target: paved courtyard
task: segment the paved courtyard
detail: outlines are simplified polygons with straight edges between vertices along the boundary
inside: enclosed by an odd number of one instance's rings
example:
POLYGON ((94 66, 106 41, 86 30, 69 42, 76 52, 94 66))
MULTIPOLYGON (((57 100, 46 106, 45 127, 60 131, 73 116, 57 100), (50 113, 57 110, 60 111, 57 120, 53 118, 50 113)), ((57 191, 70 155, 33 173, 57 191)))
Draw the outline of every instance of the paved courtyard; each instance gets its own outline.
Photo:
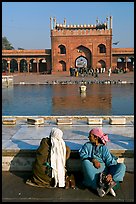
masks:
POLYGON ((80 77, 72 77, 68 75, 61 75, 59 72, 58 75, 48 75, 36 74, 27 73, 17 74, 13 74, 13 83, 15 84, 19 84, 20 82, 29 83, 36 83, 43 84, 48 81, 48 82, 57 81, 83 81, 81 80, 90 81, 107 80, 115 81, 119 80, 126 81, 129 83, 134 83, 134 72, 129 72, 129 73, 111 74, 110 78, 108 75, 108 73, 103 73, 99 74, 98 78, 94 78, 94 77, 90 75, 85 77, 78 76, 80 77))

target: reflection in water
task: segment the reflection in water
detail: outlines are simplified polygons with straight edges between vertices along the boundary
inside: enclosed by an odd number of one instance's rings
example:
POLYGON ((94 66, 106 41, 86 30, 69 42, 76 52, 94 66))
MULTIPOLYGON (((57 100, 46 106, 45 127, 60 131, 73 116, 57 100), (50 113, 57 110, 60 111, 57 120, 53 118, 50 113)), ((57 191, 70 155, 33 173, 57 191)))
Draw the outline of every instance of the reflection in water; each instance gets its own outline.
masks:
POLYGON ((72 84, 70 85, 14 85, 13 89, 6 88, 8 89, 2 89, 2 115, 17 115, 21 116, 40 115, 50 116, 57 115, 115 115, 134 115, 134 84, 117 85, 93 84, 87 85, 87 89, 85 93, 80 93, 79 86, 78 84, 74 85, 72 84))
POLYGON ((81 99, 82 98, 86 98, 86 91, 84 92, 80 92, 81 99))
POLYGON ((53 88, 53 92, 54 92, 52 100, 53 104, 53 112, 56 116, 59 109, 61 114, 61 115, 65 114, 67 110, 68 115, 92 115, 107 114, 105 115, 111 114, 111 86, 103 85, 103 86, 98 85, 94 84, 96 85, 88 85, 87 88, 86 95, 81 95, 80 91, 78 90, 78 86, 72 85, 68 86, 65 87, 65 85, 59 86, 54 86, 53 88), (65 92, 64 93, 64 94, 61 93, 65 92))

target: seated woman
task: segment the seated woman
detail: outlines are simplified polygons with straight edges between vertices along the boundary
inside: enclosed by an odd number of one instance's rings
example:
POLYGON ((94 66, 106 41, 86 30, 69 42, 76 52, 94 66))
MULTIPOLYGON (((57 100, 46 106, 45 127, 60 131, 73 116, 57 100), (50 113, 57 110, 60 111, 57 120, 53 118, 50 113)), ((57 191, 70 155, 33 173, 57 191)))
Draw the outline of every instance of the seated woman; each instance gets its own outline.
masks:
POLYGON ((83 182, 85 186, 89 187, 93 189, 97 192, 100 197, 102 197, 108 193, 109 192, 114 196, 116 196, 115 190, 119 184, 119 182, 123 181, 123 178, 125 174, 126 168, 125 164, 123 163, 118 163, 117 160, 118 158, 112 155, 108 149, 106 145, 106 144, 109 140, 108 135, 104 134, 100 128, 93 128, 89 133, 89 137, 88 137, 90 141, 85 143, 79 151, 80 157, 81 159, 83 172, 84 180, 83 182))
POLYGON ((27 179, 26 184, 39 187, 48 187, 46 188, 55 187, 65 187, 65 183, 66 165, 66 161, 70 156, 70 149, 65 143, 62 137, 63 137, 63 133, 60 129, 56 128, 52 128, 50 135, 48 138, 43 138, 40 143, 40 145, 36 152, 36 158, 33 167, 32 175, 30 179, 27 179))

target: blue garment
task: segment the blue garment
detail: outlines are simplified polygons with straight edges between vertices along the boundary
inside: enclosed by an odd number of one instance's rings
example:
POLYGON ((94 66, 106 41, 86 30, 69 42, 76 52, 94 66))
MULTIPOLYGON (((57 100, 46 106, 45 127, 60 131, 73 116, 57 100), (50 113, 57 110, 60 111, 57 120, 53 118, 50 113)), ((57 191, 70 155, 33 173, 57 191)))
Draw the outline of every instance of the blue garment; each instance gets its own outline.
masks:
POLYGON ((86 142, 79 151, 80 156, 82 164, 82 168, 84 177, 84 182, 83 180, 84 185, 90 187, 97 190, 99 178, 99 174, 104 171, 107 174, 111 174, 115 182, 123 181, 123 178, 125 174, 126 168, 125 164, 123 163, 118 163, 117 160, 118 158, 111 154, 106 145, 101 144, 97 146, 92 144, 91 142, 86 142), (100 162, 101 166, 100 168, 96 169, 91 161, 91 159, 96 159, 100 162))

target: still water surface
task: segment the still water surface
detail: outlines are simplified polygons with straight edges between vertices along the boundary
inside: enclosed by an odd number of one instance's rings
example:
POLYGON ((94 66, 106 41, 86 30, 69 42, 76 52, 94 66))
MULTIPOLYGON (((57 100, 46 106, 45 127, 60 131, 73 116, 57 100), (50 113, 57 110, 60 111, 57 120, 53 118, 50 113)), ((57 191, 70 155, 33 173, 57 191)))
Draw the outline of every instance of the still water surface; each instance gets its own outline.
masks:
POLYGON ((2 88, 2 116, 35 116, 39 115, 46 116, 77 115, 82 115, 80 116, 89 115, 134 115, 134 84, 115 84, 110 85, 102 84, 93 84, 87 85, 87 90, 85 94, 81 94, 79 90, 79 84, 73 85, 62 85, 15 85, 9 88, 2 88))

